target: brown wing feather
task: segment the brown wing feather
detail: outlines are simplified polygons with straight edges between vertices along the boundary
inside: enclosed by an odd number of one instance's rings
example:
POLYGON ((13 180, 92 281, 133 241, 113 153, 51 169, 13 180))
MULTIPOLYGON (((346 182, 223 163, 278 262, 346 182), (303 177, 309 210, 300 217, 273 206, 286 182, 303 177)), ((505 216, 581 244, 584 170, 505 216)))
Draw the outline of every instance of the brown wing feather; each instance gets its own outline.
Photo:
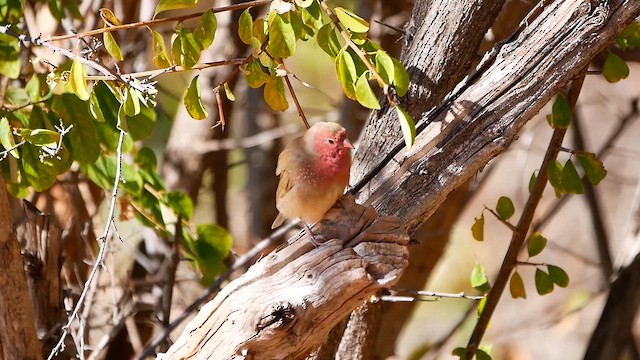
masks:
MULTIPOLYGON (((302 137, 299 137, 291 142, 281 153, 278 158, 276 173, 280 178, 276 193, 276 204, 289 192, 294 185, 294 176, 300 167, 300 162, 302 161, 299 150, 298 152, 293 149, 302 149, 302 137)), ((285 219, 282 214, 278 214, 271 228, 275 228, 281 225, 285 219)))

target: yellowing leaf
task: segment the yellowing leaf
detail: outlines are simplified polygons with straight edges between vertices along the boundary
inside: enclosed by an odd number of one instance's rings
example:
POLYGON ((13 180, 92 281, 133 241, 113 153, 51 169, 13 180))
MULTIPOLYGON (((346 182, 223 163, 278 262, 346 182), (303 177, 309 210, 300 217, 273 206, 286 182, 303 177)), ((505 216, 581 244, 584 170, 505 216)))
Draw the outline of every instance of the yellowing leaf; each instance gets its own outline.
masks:
POLYGON ((296 40, 294 31, 292 26, 284 17, 276 13, 269 16, 269 42, 267 49, 272 56, 278 58, 285 58, 290 56, 294 53, 296 45, 296 40))
POLYGON ((396 112, 398 116, 406 147, 409 148, 414 144, 416 135, 416 131, 415 124, 413 119, 406 111, 399 107, 395 105, 396 112))
POLYGON ((253 21, 249 9, 245 9, 240 16, 238 22, 238 35, 241 41, 249 46, 251 43, 252 33, 253 21))
POLYGON ((522 278, 518 272, 516 270, 511 277, 509 287, 512 298, 516 299, 519 298, 526 299, 526 293, 524 285, 522 278))
POLYGON ((367 108, 376 110, 380 109, 380 105, 374 93, 369 84, 367 77, 367 73, 365 72, 360 76, 356 82, 355 87, 355 96, 357 101, 362 105, 367 108))
POLYGON ((485 269, 478 263, 477 263, 472 271, 470 280, 472 287, 473 287, 483 292, 489 291, 490 287, 488 277, 486 276, 485 269))
POLYGON ((191 7, 195 6, 198 0, 160 0, 156 9, 154 16, 164 11, 191 7))
POLYGON ((584 171, 587 178, 592 185, 598 185, 606 176, 607 172, 604 167, 603 163, 592 153, 582 152, 577 152, 577 156, 584 171))
POLYGON ((480 214, 482 215, 478 218, 474 218, 474 223, 471 228, 473 238, 478 241, 482 242, 484 239, 484 214, 480 214))
POLYGON ((110 9, 106 8, 101 8, 99 11, 100 16, 104 22, 106 26, 112 27, 113 26, 117 26, 122 25, 120 21, 110 9))
POLYGON ((366 33, 369 29, 369 23, 357 15, 352 12, 341 7, 337 7, 333 10, 342 25, 352 32, 357 33, 366 33))
MULTIPOLYGON (((4 148, 6 150, 13 148, 16 144, 7 118, 3 116, 0 120, 0 143, 4 148)), ((14 149, 9 152, 14 158, 19 158, 18 150, 14 149)))
POLYGON ((189 115, 194 119, 199 120, 207 118, 208 113, 204 106, 202 102, 200 86, 198 80, 199 76, 195 76, 192 80, 186 91, 184 95, 184 104, 189 115))
POLYGON ((78 98, 84 101, 88 100, 90 96, 85 79, 86 73, 86 69, 80 61, 78 56, 76 56, 72 63, 70 71, 69 79, 69 83, 72 90, 78 98))
POLYGON ((547 239, 539 232, 534 232, 529 239, 527 244, 527 248, 529 257, 533 257, 541 253, 544 248, 545 248, 547 243, 547 239))
POLYGON ((176 30, 177 36, 174 40, 172 47, 172 54, 175 61, 186 69, 191 69, 199 60, 201 53, 200 45, 196 40, 192 33, 187 28, 180 28, 176 30))
POLYGON ((209 47, 213 41, 215 37, 215 33, 217 28, 217 20, 212 10, 207 10, 202 16, 199 23, 194 31, 194 37, 199 44, 201 49, 205 49, 209 47))
POLYGON ((114 38, 111 32, 107 32, 103 33, 103 39, 105 47, 108 53, 114 58, 119 61, 123 61, 124 59, 120 48, 114 38))
POLYGON ((263 94, 265 101, 273 110, 284 111, 289 108, 288 102, 286 99, 282 78, 277 78, 275 77, 265 84, 264 90, 264 94, 263 94))
POLYGON ((228 99, 233 102, 236 99, 235 96, 229 87, 228 83, 226 81, 223 86, 224 88, 225 94, 227 98, 228 99))
POLYGON ((249 62, 246 67, 244 73, 247 84, 252 88, 258 88, 266 83, 271 80, 271 76, 270 76, 263 71, 261 66, 260 66, 259 62, 254 59, 249 62))
POLYGON ((157 67, 162 68, 171 67, 171 59, 168 52, 166 47, 165 42, 161 34, 155 31, 148 27, 149 30, 152 36, 152 44, 154 53, 153 62, 157 67))

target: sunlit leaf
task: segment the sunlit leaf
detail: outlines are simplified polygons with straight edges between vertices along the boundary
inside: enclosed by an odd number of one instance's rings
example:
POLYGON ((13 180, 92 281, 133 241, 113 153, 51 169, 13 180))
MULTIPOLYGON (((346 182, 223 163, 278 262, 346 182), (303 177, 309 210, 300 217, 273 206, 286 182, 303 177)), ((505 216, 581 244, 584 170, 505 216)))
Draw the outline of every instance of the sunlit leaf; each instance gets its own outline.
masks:
POLYGON ((0 34, 0 74, 12 79, 16 79, 20 74, 20 55, 19 57, 20 46, 18 40, 5 34, 0 34))
POLYGON ((322 49, 329 55, 334 58, 340 53, 341 45, 334 28, 331 23, 327 23, 318 30, 317 37, 317 42, 321 49, 322 49))
POLYGON ((410 80, 409 76, 405 68, 399 61, 392 57, 392 59, 394 66, 394 78, 393 83, 396 89, 397 95, 401 97, 407 93, 410 80))
POLYGON ((267 74, 263 71, 261 66, 259 62, 255 60, 251 60, 247 65, 244 71, 245 78, 249 87, 254 88, 258 88, 266 83, 271 80, 271 76, 267 74))
POLYGON ((526 292, 522 278, 516 270, 512 275, 510 280, 509 287, 511 296, 515 299, 519 298, 526 299, 526 292))
POLYGON ((241 41, 246 44, 250 46, 252 36, 253 22, 252 17, 248 9, 244 10, 239 17, 238 24, 238 35, 241 41))
POLYGON ((177 35, 172 45, 172 53, 174 60, 186 69, 191 69, 199 60, 201 53, 201 49, 199 44, 195 39, 192 33, 187 28, 180 28, 176 30, 177 35))
POLYGON ((212 10, 207 10, 202 16, 198 24, 193 33, 194 37, 199 44, 201 49, 205 49, 209 47, 214 40, 217 27, 217 20, 212 10))
POLYGON ((141 108, 139 95, 136 89, 129 87, 125 90, 123 105, 123 108, 126 115, 132 117, 140 113, 140 108, 141 108))
POLYGON ((403 109, 398 106, 394 106, 399 119, 402 132, 406 147, 409 148, 415 143, 416 131, 415 124, 413 118, 403 109))
POLYGON ((364 33, 368 32, 369 28, 369 23, 357 15, 352 12, 341 7, 336 7, 334 10, 335 15, 337 16, 341 24, 345 26, 349 31, 356 33, 364 33))
POLYGON ((236 98, 235 96, 229 87, 228 83, 226 81, 223 86, 225 94, 228 100, 232 101, 232 102, 236 100, 236 98))
POLYGON ((193 203, 190 197, 184 193, 175 191, 172 191, 165 194, 164 199, 168 206, 172 209, 181 217, 185 220, 188 220, 192 217, 194 208, 193 203))
POLYGON ((189 8, 195 6, 199 0, 160 0, 156 8, 154 16, 164 11, 172 10, 176 9, 189 8))
POLYGON ((486 276, 485 269, 477 262, 472 271, 470 281, 472 286, 478 290, 484 292, 488 291, 490 287, 488 277, 486 276))
POLYGON ((199 75, 193 78, 184 95, 183 100, 187 111, 192 118, 197 120, 201 120, 207 118, 208 113, 203 104, 201 97, 201 93, 199 81, 198 82, 199 75))
POLYGON ((69 83, 71 88, 78 98, 84 101, 88 100, 90 96, 85 79, 86 73, 86 69, 80 61, 78 56, 76 56, 72 63, 69 76, 69 83))
POLYGON ((269 25, 269 43, 267 48, 271 56, 278 58, 285 58, 290 56, 294 53, 296 45, 296 40, 294 31, 292 26, 281 14, 274 14, 269 17, 270 20, 269 25))
POLYGON ((152 36, 152 45, 154 53, 153 62, 157 67, 161 68, 165 68, 171 66, 171 58, 167 49, 165 43, 164 39, 160 33, 155 31, 148 27, 149 30, 152 36))
POLYGON ((499 198, 499 199, 496 206, 496 211, 500 217, 502 219, 506 221, 507 220, 513 216, 515 209, 513 203, 509 197, 503 196, 499 198))
POLYGON ((118 26, 123 24, 121 22, 110 9, 106 8, 102 8, 99 10, 99 14, 106 26, 118 26))
MULTIPOLYGON (((5 117, 0 118, 0 143, 4 148, 6 150, 13 148, 16 145, 8 119, 5 117)), ((15 158, 19 158, 19 152, 15 149, 10 151, 10 154, 15 158)))
POLYGON ((620 34, 616 39, 616 41, 623 51, 628 47, 640 47, 640 22, 635 21, 628 25, 620 34))
POLYGON ((285 111, 289 105, 286 99, 284 85, 281 77, 275 77, 265 84, 264 91, 263 95, 266 103, 274 110, 281 111, 285 111))
POLYGON ((536 289, 539 295, 544 295, 548 294, 552 292, 554 287, 554 284, 549 275, 549 274, 538 268, 536 268, 535 275, 534 277, 536 289))
POLYGON ((197 238, 194 243, 193 250, 198 267, 203 275, 203 283, 208 284, 215 279, 218 274, 226 269, 223 261, 229 255, 232 243, 231 235, 223 228, 214 224, 202 224, 197 226, 197 238))
POLYGON ((19 135, 23 138, 29 143, 33 145, 41 147, 44 146, 55 148, 57 144, 60 139, 60 134, 56 131, 45 129, 26 129, 24 128, 19 130, 19 135))
POLYGON ((356 67, 352 57, 351 57, 350 53, 344 50, 340 50, 335 58, 336 70, 336 74, 339 80, 342 85, 345 95, 349 98, 355 100, 355 85, 357 78, 356 67))
POLYGON ((392 84, 394 80, 395 73, 393 60, 386 52, 382 50, 377 50, 375 57, 375 62, 376 70, 378 73, 388 85, 392 84))
POLYGON ((58 172, 53 162, 57 160, 50 158, 46 158, 40 161, 40 156, 41 152, 40 148, 26 143, 22 148, 21 155, 22 155, 21 160, 23 173, 28 183, 32 186, 34 190, 39 192, 47 189, 54 183, 58 172))
POLYGON ((323 26, 322 21, 322 17, 320 7, 317 1, 312 1, 311 5, 307 8, 303 8, 301 12, 301 18, 304 24, 309 27, 313 29, 318 29, 323 26))
POLYGON ((471 228, 472 235, 475 240, 482 242, 484 239, 484 214, 480 214, 482 215, 478 218, 474 218, 474 222, 471 228))
POLYGON ((545 248, 547 243, 547 239, 539 232, 534 232, 531 236, 528 241, 527 245, 528 255, 529 257, 533 257, 541 253, 544 248, 545 248))
POLYGON ((605 61, 603 65, 602 72, 603 75, 608 82, 613 83, 617 82, 623 79, 626 79, 629 75, 629 68, 625 61, 619 56, 612 52, 609 52, 605 61))
POLYGON ((606 176, 607 172, 604 167, 603 163, 597 158, 595 154, 586 152, 577 152, 576 155, 584 171, 587 178, 592 185, 598 185, 606 176))
POLYGON ((380 109, 380 105, 374 93, 369 84, 367 74, 363 73, 356 82, 355 87, 355 96, 357 101, 362 105, 367 108, 376 110, 380 109))

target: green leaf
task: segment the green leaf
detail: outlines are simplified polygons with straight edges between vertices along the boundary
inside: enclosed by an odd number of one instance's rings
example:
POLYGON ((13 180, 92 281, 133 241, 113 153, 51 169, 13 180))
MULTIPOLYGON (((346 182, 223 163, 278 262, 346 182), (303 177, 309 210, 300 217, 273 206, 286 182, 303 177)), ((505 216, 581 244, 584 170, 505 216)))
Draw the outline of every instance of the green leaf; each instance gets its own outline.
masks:
POLYGON ((341 24, 349 30, 354 33, 364 33, 368 32, 369 28, 369 23, 357 15, 352 12, 341 7, 336 7, 334 10, 335 15, 337 16, 341 24))
POLYGON ((614 83, 627 78, 629 75, 629 68, 625 61, 613 52, 609 52, 605 61, 602 69, 602 73, 606 80, 611 83, 614 83))
POLYGON ((240 16, 238 22, 238 35, 240 39, 244 44, 251 45, 251 39, 253 36, 252 30, 253 28, 253 20, 248 7, 240 16))
POLYGON ((602 162, 597 158, 595 154, 586 152, 577 152, 576 155, 584 171, 587 178, 592 185, 598 185, 606 176, 607 172, 604 167, 602 162))
POLYGON ((334 28, 331 23, 327 23, 318 30, 317 37, 317 42, 321 49, 325 51, 328 55, 334 58, 338 55, 341 50, 341 45, 334 28))
POLYGON ((388 85, 392 84, 394 81, 395 72, 394 68, 394 64, 392 58, 383 50, 377 50, 375 57, 375 66, 378 73, 388 85))
POLYGON ((269 41, 267 48, 272 57, 279 58, 285 58, 290 56, 294 53, 296 45, 296 37, 292 26, 284 17, 279 14, 273 12, 269 17, 269 41))
POLYGON ((173 191, 165 194, 164 199, 168 206, 176 212, 180 216, 185 220, 190 220, 193 214, 193 210, 194 208, 193 203, 190 197, 182 192, 173 191))
POLYGON ((349 98, 354 100, 356 99, 355 92, 355 85, 357 78, 356 67, 352 57, 351 57, 350 53, 344 50, 340 50, 335 58, 336 70, 336 74, 339 80, 342 85, 345 95, 349 98))
POLYGON ((570 280, 568 274, 561 268, 557 266, 551 265, 547 265, 547 267, 551 281, 562 288, 566 288, 569 284, 570 280))
POLYGON ((530 193, 533 192, 534 187, 537 179, 537 175, 535 171, 533 171, 529 181, 528 188, 528 189, 530 193))
POLYGON ((510 280, 509 287, 511 296, 515 299, 519 298, 526 299, 526 292, 522 278, 516 270, 512 275, 510 280))
POLYGON ((154 65, 160 68, 165 68, 171 66, 171 58, 167 49, 165 43, 164 39, 160 33, 155 31, 148 27, 148 29, 152 36, 152 45, 154 54, 153 61, 154 65))
POLYGON ((510 198, 505 196, 503 196, 499 198, 499 199, 496 206, 496 211, 502 220, 507 220, 513 216, 515 209, 513 204, 510 198))
POLYGON ((527 244, 528 254, 529 257, 533 257, 541 253, 544 248, 545 248, 547 243, 547 239, 539 232, 535 232, 530 237, 527 244))
POLYGON ((23 1, 19 0, 5 0, 0 3, 0 24, 15 24, 19 22, 23 14, 23 1))
POLYGON ((635 21, 628 25, 617 38, 616 40, 619 46, 624 50, 629 46, 634 47, 640 47, 640 22, 635 21))
POLYGON ((193 119, 200 120, 204 119, 208 117, 208 113, 204 106, 202 102, 200 86, 198 81, 199 75, 196 75, 192 80, 185 93, 183 98, 186 109, 189 114, 193 119))
MULTIPOLYGON (((11 127, 6 117, 2 117, 0 120, 0 143, 4 148, 6 150, 12 148, 16 145, 15 140, 12 133, 11 127)), ((10 154, 15 158, 19 158, 19 153, 17 149, 15 149, 10 151, 10 154)))
POLYGON ((399 119, 402 132, 406 147, 409 148, 414 145, 416 134, 416 130, 414 121, 412 117, 404 110, 398 106, 394 106, 399 119))
POLYGON ((472 271, 470 280, 472 287, 484 293, 490 289, 489 281, 486 275, 485 270, 478 262, 476 264, 472 271))
POLYGON ((53 163, 56 160, 48 157, 44 158, 40 162, 40 148, 26 143, 22 148, 21 155, 22 173, 25 177, 26 181, 32 186, 35 191, 39 192, 47 189, 55 182, 58 172, 53 163))
POLYGON ((460 360, 467 360, 466 357, 466 348, 462 347, 458 347, 454 349, 451 354, 455 356, 458 356, 460 360))
POLYGON ((100 153, 100 149, 98 141, 97 142, 95 123, 90 116, 87 103, 81 101, 76 97, 70 94, 62 94, 53 98, 52 109, 59 118, 61 118, 65 127, 72 125, 74 126, 64 138, 64 143, 68 148, 75 160, 82 164, 93 163, 97 158, 100 153))
POLYGON ((52 16, 58 20, 62 20, 64 18, 64 14, 62 0, 48 0, 48 2, 49 10, 52 16))
POLYGON ((69 83, 72 90, 76 95, 80 99, 84 101, 88 100, 90 96, 85 79, 86 73, 86 69, 82 63, 80 63, 80 59, 77 55, 72 63, 69 76, 69 83))
POLYGON ((235 96, 229 87, 228 83, 226 81, 223 86, 227 99, 233 102, 236 99, 235 96))
POLYGON ((492 359, 490 355, 486 352, 484 350, 478 349, 477 348, 476 355, 476 360, 490 360, 492 359))
POLYGON ((474 218, 474 223, 471 228, 472 235, 475 240, 482 242, 484 239, 484 214, 480 214, 482 215, 478 218, 474 218))
POLYGON ((553 282, 548 274, 542 270, 536 267, 535 277, 534 275, 536 289, 539 295, 544 295, 548 294, 552 292, 554 287, 553 282))
POLYGON ((156 8, 154 16, 160 13, 165 11, 185 8, 189 8, 195 6, 199 0, 160 0, 156 8))
POLYGON ((104 45, 108 53, 115 59, 119 61, 123 61, 124 59, 122 52, 114 37, 111 32, 104 32, 103 37, 104 45))
POLYGON ((156 113, 153 108, 142 106, 140 112, 136 115, 132 117, 128 117, 127 121, 128 127, 128 132, 132 139, 136 141, 145 139, 149 137, 153 131, 155 126, 156 118, 156 113))
POLYGON ((271 76, 267 74, 263 71, 259 61, 252 59, 247 65, 244 72, 245 78, 249 87, 254 88, 258 88, 262 86, 271 80, 271 76))
POLYGON ((572 118, 572 112, 570 107, 564 95, 559 94, 556 98, 552 107, 552 114, 547 116, 547 120, 549 124, 552 128, 560 129, 564 129, 568 128, 572 118))
POLYGON ((571 159, 568 159, 564 166, 562 173, 562 182, 563 188, 566 193, 583 194, 584 192, 583 184, 581 178, 576 169, 571 159))
POLYGON ((123 108, 126 115, 132 117, 140 113, 141 106, 140 105, 140 100, 139 96, 138 91, 130 87, 127 87, 124 94, 123 108))
POLYGON ((99 122, 104 122, 106 121, 103 113, 100 107, 100 103, 99 102, 96 93, 95 88, 94 86, 94 91, 90 94, 89 105, 89 111, 94 120, 98 121, 99 122))
POLYGON ((217 28, 217 20, 213 11, 209 8, 202 16, 198 24, 193 33, 196 40, 199 44, 201 49, 205 49, 209 47, 213 41, 215 37, 215 33, 217 28))
POLYGON ((392 59, 394 66, 394 80, 393 82, 395 86, 397 94, 400 97, 405 96, 408 90, 409 82, 410 84, 410 79, 408 73, 403 65, 397 59, 393 58, 392 59))
POLYGON ((211 224, 202 224, 197 226, 197 238, 195 241, 193 251, 198 267, 203 275, 203 283, 208 284, 212 282, 218 274, 225 270, 224 259, 229 255, 232 243, 231 235, 223 228, 217 225, 211 224))
POLYGON ((275 77, 265 84, 263 96, 266 103, 274 110, 281 111, 285 111, 289 105, 286 99, 285 93, 284 86, 282 79, 278 77, 276 79, 275 77))
POLYGON ((304 24, 309 27, 313 29, 320 29, 323 25, 322 20, 322 16, 320 7, 317 1, 313 1, 310 6, 301 10, 301 17, 304 24))
POLYGON ((52 148, 56 148, 59 140, 60 140, 60 135, 58 132, 46 129, 20 129, 19 135, 23 138, 29 143, 36 146, 40 147, 45 146, 52 148))
POLYGON ((5 34, 0 34, 0 74, 5 76, 11 79, 15 79, 19 77, 21 67, 19 54, 20 48, 18 40, 5 34))
POLYGON ((180 28, 176 30, 177 35, 172 45, 172 53, 175 62, 179 64, 187 70, 192 68, 199 60, 201 53, 201 49, 199 44, 189 30, 185 28, 180 28))
POLYGON ((34 73, 26 84, 25 89, 29 98, 30 102, 37 102, 49 97, 50 97, 51 93, 49 88, 46 82, 46 75, 34 73))
POLYGON ((156 171, 157 167, 157 158, 154 151, 148 147, 142 147, 137 153, 134 159, 135 163, 141 168, 150 171, 156 171))
POLYGON ((555 193, 558 198, 564 193, 564 190, 562 182, 562 174, 563 168, 561 163, 556 160, 549 162, 547 169, 549 182, 554 189, 555 193))
POLYGON ((380 109, 380 105, 374 93, 369 84, 367 74, 366 72, 360 76, 356 82, 355 87, 355 96, 357 101, 362 105, 367 108, 376 110, 380 109))
MULTIPOLYGON (((92 93, 97 101, 105 121, 103 122, 94 123, 96 130, 96 136, 100 144, 103 144, 110 151, 115 152, 119 141, 120 133, 117 128, 118 122, 118 113, 121 107, 120 103, 116 98, 111 89, 105 82, 99 81, 94 87, 92 93)), ((133 147, 131 137, 127 136, 124 140, 123 149, 126 152, 133 147)))

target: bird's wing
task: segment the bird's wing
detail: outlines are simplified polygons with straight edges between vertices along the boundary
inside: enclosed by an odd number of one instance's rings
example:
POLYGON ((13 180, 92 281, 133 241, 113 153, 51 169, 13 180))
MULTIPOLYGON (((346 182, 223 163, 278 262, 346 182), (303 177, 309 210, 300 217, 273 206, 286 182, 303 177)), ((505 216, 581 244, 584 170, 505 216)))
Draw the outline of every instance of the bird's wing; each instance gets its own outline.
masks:
POLYGON ((301 149, 302 138, 297 138, 285 148, 279 156, 276 171, 276 175, 280 175, 280 178, 276 193, 276 202, 285 196, 291 189, 294 186, 295 176, 298 173, 301 166, 301 153, 293 149, 301 149))

